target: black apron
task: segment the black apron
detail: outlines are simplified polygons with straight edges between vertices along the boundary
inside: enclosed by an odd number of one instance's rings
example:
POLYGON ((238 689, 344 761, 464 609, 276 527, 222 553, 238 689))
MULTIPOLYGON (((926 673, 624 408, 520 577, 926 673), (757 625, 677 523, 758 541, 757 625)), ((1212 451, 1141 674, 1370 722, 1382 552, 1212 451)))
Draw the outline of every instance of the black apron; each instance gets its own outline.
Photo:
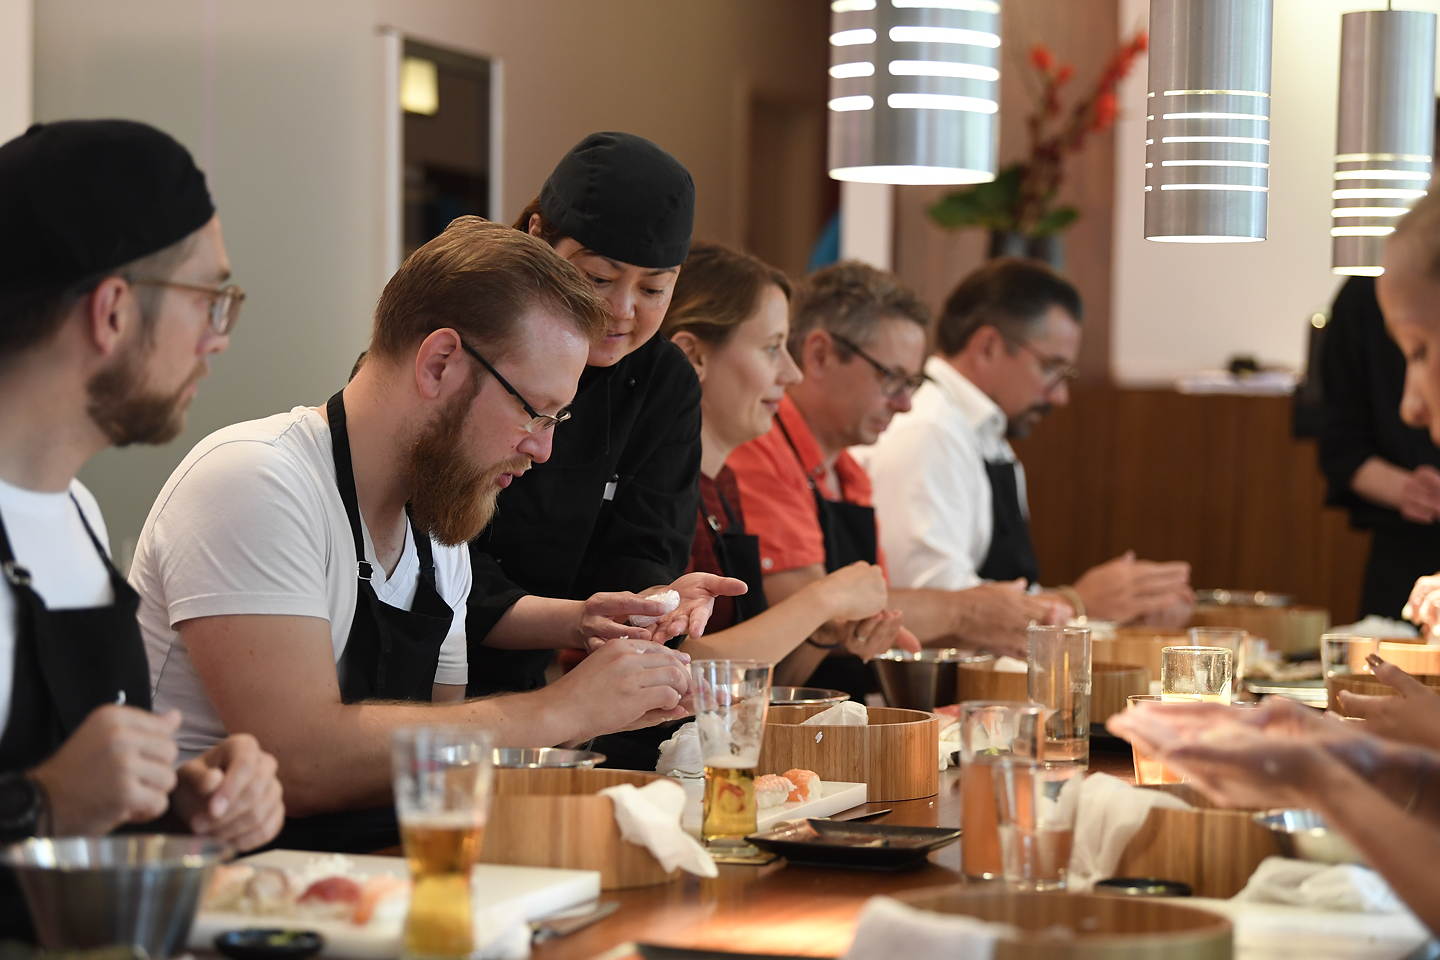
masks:
MULTIPOLYGON (((407 516, 418 559, 419 581, 410 611, 383 603, 371 585, 372 566, 366 559, 342 393, 335 394, 327 404, 338 490, 349 520, 357 559, 357 598, 350 631, 337 670, 342 701, 348 704, 368 700, 431 701, 441 647, 449 632, 455 613, 437 591, 430 538, 407 516)), ((372 810, 348 811, 289 819, 274 846, 348 853, 366 853, 399 844, 398 827, 392 806, 372 810)))
MULTIPOLYGON (((727 518, 727 528, 722 532, 718 519, 712 515, 700 513, 709 530, 722 574, 742 580, 750 587, 746 594, 735 598, 735 624, 753 617, 769 609, 764 591, 758 537, 744 533, 731 506, 721 494, 720 500, 727 518)), ((654 771, 658 762, 660 745, 688 720, 679 720, 650 727, 596 737, 590 746, 607 756, 601 767, 618 769, 654 771)))
MULTIPOLYGON (((8 582, 16 605, 14 665, 10 709, 0 747, 0 771, 30 770, 51 756, 96 707, 121 701, 140 710, 151 708, 148 664, 136 616, 139 598, 111 562, 80 510, 81 521, 107 570, 114 599, 109 606, 51 611, 31 585, 30 573, 17 561, 3 524, 0 520, 0 569, 8 582)), ((23 899, 9 870, 0 870, 0 939, 33 937, 23 899)))
MULTIPOLYGON (((825 566, 828 573, 858 561, 876 563, 878 556, 877 528, 874 509, 828 498, 823 495, 807 470, 806 480, 812 492, 825 549, 825 566)), ((873 667, 853 655, 833 652, 820 663, 807 681, 807 685, 843 691, 856 701, 863 703, 866 695, 880 689, 873 667)), ((804 462, 782 421, 778 417, 775 422, 804 470, 804 462)))
POLYGON ((992 534, 988 552, 977 573, 983 580, 1007 582, 1022 577, 1032 584, 1039 581, 1038 561, 1035 554, 1028 521, 1021 507, 1018 488, 1016 463, 1012 461, 995 461, 984 464, 992 496, 992 534))

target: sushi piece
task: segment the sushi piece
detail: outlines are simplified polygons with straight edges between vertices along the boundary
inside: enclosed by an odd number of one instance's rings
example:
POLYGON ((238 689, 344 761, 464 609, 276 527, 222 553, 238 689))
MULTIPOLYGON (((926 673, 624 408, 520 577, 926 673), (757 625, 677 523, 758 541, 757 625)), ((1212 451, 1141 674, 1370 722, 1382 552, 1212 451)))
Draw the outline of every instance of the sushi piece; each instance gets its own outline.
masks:
POLYGON ((785 772, 782 776, 793 784, 793 788, 787 799, 791 802, 805 802, 820 797, 822 790, 822 781, 814 771, 803 769, 792 769, 785 772))
POLYGON ((779 806, 785 803, 796 786, 785 777, 773 774, 766 774, 756 778, 754 784, 757 809, 762 810, 779 806))

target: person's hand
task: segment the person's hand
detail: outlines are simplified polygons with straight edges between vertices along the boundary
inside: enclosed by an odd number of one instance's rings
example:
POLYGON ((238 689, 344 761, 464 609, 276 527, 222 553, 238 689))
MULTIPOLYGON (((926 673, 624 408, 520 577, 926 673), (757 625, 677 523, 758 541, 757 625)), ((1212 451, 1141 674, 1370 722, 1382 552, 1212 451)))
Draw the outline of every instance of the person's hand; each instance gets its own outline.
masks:
POLYGON ((1422 632, 1431 636, 1440 636, 1440 574, 1419 577, 1414 585, 1410 596, 1401 613, 1402 617, 1420 627, 1422 632))
POLYGON ((103 835, 122 825, 156 819, 167 811, 170 791, 177 785, 174 764, 179 751, 173 738, 181 719, 177 710, 158 715, 128 706, 104 705, 91 712, 55 754, 28 774, 44 788, 49 800, 52 833, 56 835, 103 835))
POLYGON ((1440 695, 1398 667, 1371 653, 1367 661, 1375 677, 1397 692, 1394 696, 1365 695, 1343 690, 1339 692, 1339 703, 1347 716, 1364 719, 1366 731, 1393 740, 1440 751, 1440 695))
POLYGON ((1136 559, 1132 550, 1123 555, 1092 568, 1080 577, 1073 587, 1084 601, 1087 616, 1124 624, 1165 611, 1188 598, 1193 605, 1193 596, 1189 591, 1189 563, 1179 562, 1158 563, 1136 559))
POLYGON ((170 809, 196 834, 213 837, 240 852, 263 845, 277 835, 283 823, 284 810, 275 757, 261 750, 254 736, 237 733, 227 737, 199 756, 181 765, 177 770, 177 782, 170 809))
POLYGON ((700 572, 693 572, 682 576, 669 585, 659 586, 646 591, 647 595, 658 591, 673 590, 680 594, 679 606, 672 612, 665 615, 654 625, 651 639, 662 643, 677 636, 686 635, 694 639, 702 636, 712 612, 715 598, 723 596, 739 596, 748 592, 748 587, 742 580, 700 572))
POLYGON ((582 738, 644 727, 690 714, 687 699, 690 687, 689 656, 654 642, 627 638, 597 642, 589 655, 573 669, 544 689, 551 692, 559 709, 576 710, 582 738))
POLYGON ((1401 491, 1401 498, 1397 508, 1405 519, 1413 523, 1422 524, 1434 524, 1440 517, 1440 470, 1428 465, 1420 465, 1408 473, 1401 491))
POLYGON ((657 617, 665 615, 664 605, 659 600, 651 600, 634 593, 624 592, 595 593, 583 602, 580 618, 575 625, 576 646, 588 650, 607 640, 625 638, 652 639, 655 627, 638 627, 627 624, 627 618, 631 615, 657 617))
POLYGON ((1006 583, 985 583, 953 594, 959 616, 958 633, 960 637, 996 654, 1025 658, 1026 631, 1031 624, 1052 625, 1065 623, 1074 614, 1069 605, 1053 595, 1043 594, 1032 595, 1025 592, 1026 582, 1020 579, 1006 583))
POLYGON ((1273 737, 1246 725, 1236 724, 1216 728, 1207 735, 1181 743, 1159 754, 1163 762, 1184 775, 1189 783, 1218 805, 1256 809, 1312 806, 1318 793, 1325 789, 1327 769, 1334 769, 1334 762, 1320 743, 1304 737, 1273 737))
POLYGON ((821 601, 828 610, 831 619, 846 621, 858 621, 873 617, 885 609, 888 591, 883 572, 876 564, 858 561, 834 571, 815 583, 815 589, 820 591, 821 601))
POLYGON ((900 611, 886 610, 867 618, 853 622, 844 643, 844 649, 865 662, 895 647, 912 652, 920 652, 919 640, 903 625, 903 616, 900 611))
POLYGON ((1196 603, 1195 592, 1186 584, 1161 601, 1159 605, 1140 617, 1135 623, 1163 630, 1179 630, 1187 626, 1192 620, 1196 603))

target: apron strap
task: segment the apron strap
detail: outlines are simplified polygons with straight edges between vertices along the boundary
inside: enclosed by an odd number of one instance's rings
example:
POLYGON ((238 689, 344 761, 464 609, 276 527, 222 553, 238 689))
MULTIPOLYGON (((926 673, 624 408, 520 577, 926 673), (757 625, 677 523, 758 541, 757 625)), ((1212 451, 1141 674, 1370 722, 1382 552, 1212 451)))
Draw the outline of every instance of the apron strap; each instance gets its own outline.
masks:
POLYGON ((18 565, 3 520, 0 520, 0 572, 13 587, 20 588, 29 588, 31 584, 31 574, 25 567, 18 565))
MULTIPOLYGON (((357 577, 368 582, 373 579, 373 567, 365 557, 364 544, 344 407, 342 390, 335 393, 326 404, 332 442, 332 452, 336 473, 336 483, 345 508, 352 533, 357 560, 357 577)), ((417 537, 417 551, 420 546, 417 537)))

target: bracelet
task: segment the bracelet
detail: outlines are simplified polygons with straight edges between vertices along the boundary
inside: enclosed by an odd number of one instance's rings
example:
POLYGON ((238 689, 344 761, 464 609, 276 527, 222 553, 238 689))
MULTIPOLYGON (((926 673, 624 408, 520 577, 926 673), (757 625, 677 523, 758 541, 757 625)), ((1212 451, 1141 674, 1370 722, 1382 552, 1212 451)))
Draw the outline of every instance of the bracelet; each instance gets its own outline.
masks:
POLYGON ((833 650, 838 648, 843 645, 843 641, 838 641, 834 643, 826 644, 815 641, 813 637, 806 637, 804 642, 814 647, 824 650, 833 650))
POLYGON ((1072 586, 1068 586, 1055 587, 1055 592, 1061 596, 1072 606, 1076 618, 1086 618, 1086 610, 1085 605, 1078 591, 1072 586))

